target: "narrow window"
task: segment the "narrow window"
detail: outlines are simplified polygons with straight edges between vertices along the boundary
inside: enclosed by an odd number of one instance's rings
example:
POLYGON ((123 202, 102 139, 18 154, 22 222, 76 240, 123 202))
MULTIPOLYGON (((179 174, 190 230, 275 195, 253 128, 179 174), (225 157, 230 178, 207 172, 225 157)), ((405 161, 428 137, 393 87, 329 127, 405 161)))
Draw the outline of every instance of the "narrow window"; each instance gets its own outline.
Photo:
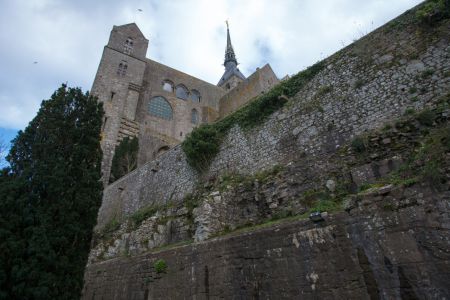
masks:
POLYGON ((126 75, 126 73, 128 66, 126 61, 122 61, 119 65, 117 71, 117 75, 122 77, 126 75))
POLYGON ((129 54, 131 54, 133 49, 133 40, 130 36, 129 38, 127 38, 124 44, 124 53, 129 54))
POLYGON ((103 132, 105 130, 107 121, 108 121, 108 117, 104 117, 102 126, 101 131, 103 132))
POLYGON ((114 98, 115 94, 116 93, 112 91, 111 94, 110 100, 111 102, 114 98))
POLYGON ((199 120, 199 118, 198 113, 196 109, 193 109, 191 113, 191 123, 196 124, 198 124, 199 120))
POLYGON ((193 102, 197 102, 199 103, 201 98, 200 93, 196 90, 191 90, 190 97, 190 98, 193 102))

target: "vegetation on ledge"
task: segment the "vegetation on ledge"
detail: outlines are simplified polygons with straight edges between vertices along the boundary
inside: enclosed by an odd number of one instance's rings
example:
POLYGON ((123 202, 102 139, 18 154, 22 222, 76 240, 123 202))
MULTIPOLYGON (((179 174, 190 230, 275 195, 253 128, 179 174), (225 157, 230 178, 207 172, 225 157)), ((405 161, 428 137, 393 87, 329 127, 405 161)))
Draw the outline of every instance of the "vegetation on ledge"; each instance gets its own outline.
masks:
POLYGON ((221 142, 230 128, 237 124, 244 129, 248 129, 257 126, 263 122, 273 113, 285 105, 289 98, 294 96, 302 88, 317 74, 324 68, 323 62, 318 62, 304 71, 300 72, 289 79, 279 84, 266 93, 258 97, 240 109, 221 120, 213 124, 205 124, 195 129, 190 133, 182 144, 182 148, 186 155, 188 163, 195 169, 200 172, 204 171, 209 165, 211 161, 219 151, 221 142))

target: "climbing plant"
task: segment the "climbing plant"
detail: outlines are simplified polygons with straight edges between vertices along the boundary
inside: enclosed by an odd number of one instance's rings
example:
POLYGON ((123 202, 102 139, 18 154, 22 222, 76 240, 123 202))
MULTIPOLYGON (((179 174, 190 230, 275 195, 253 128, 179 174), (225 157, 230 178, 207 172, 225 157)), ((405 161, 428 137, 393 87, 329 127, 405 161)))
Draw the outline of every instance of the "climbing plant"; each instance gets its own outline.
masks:
POLYGON ((251 101, 245 106, 214 124, 205 124, 195 129, 187 137, 181 146, 187 157, 188 163, 199 172, 204 171, 218 152, 220 148, 220 144, 229 129, 235 125, 239 125, 242 129, 248 129, 257 126, 263 122, 273 113, 285 105, 290 97, 292 97, 307 83, 318 73, 322 70, 324 66, 322 62, 318 62, 307 69, 293 76, 289 79, 280 83, 266 93, 251 101))

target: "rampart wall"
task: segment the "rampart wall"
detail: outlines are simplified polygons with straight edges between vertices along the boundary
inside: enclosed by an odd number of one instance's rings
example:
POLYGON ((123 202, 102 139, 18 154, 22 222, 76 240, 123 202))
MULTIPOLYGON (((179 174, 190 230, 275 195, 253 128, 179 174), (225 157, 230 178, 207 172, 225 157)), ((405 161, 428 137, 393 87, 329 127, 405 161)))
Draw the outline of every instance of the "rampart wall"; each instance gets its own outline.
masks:
MULTIPOLYGON (((433 106, 434 100, 450 91, 450 43, 449 20, 442 21, 439 26, 418 28, 410 22, 408 17, 402 16, 323 61, 325 68, 279 111, 274 114, 263 124, 246 132, 235 126, 222 143, 220 151, 203 178, 216 177, 227 172, 250 174, 278 164, 306 158, 310 161, 319 160, 325 155, 336 152, 342 144, 356 135, 380 126, 385 122, 400 116, 410 109, 420 109, 427 106, 433 106)), ((192 191, 200 177, 187 163, 181 147, 175 147, 154 161, 148 163, 106 188, 103 203, 99 213, 98 227, 104 226, 112 217, 121 219, 150 204, 182 201, 183 197, 192 191)))

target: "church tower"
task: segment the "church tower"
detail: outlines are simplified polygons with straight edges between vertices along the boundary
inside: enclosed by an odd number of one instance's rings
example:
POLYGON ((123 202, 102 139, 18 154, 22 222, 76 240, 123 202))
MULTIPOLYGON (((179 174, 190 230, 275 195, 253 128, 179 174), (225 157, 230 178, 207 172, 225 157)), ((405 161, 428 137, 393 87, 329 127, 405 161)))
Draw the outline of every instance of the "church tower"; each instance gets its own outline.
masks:
POLYGON ((235 87, 241 82, 247 78, 243 75, 237 67, 238 63, 231 42, 228 21, 227 22, 227 43, 225 53, 225 57, 224 61, 225 71, 218 84, 217 85, 227 90, 233 89, 235 87))
POLYGON ((147 51, 148 41, 144 36, 135 23, 118 26, 114 26, 111 32, 108 44, 105 46, 98 70, 90 93, 98 97, 98 101, 102 102, 105 113, 103 123, 101 144, 103 153, 102 169, 104 185, 107 184, 110 176, 112 159, 114 155, 115 148, 122 138, 127 137, 138 136, 139 126, 135 121, 137 104, 143 82, 144 72, 146 68, 145 56, 147 51))

